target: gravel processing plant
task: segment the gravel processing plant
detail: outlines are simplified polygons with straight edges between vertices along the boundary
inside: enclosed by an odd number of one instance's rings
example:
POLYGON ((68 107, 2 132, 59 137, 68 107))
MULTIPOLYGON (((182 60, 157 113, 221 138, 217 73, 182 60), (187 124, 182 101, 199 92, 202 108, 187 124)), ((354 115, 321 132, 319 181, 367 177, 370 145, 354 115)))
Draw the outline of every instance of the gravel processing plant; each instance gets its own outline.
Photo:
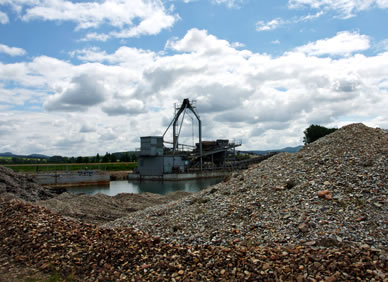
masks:
POLYGON ((27 179, 6 169, 0 169, 0 281, 18 281, 28 279, 46 279, 54 275, 78 281, 143 281, 214 281, 218 280, 279 281, 384 281, 388 279, 387 247, 388 205, 388 133, 381 129, 370 128, 362 124, 352 124, 303 147, 297 154, 280 153, 243 171, 234 173, 223 182, 196 193, 186 194, 141 206, 140 202, 151 195, 139 195, 131 200, 126 194, 110 197, 80 195, 84 200, 64 201, 67 193, 58 196, 27 179), (112 217, 100 202, 119 208, 120 212, 112 209, 112 217), (95 216, 82 216, 83 211, 95 216))

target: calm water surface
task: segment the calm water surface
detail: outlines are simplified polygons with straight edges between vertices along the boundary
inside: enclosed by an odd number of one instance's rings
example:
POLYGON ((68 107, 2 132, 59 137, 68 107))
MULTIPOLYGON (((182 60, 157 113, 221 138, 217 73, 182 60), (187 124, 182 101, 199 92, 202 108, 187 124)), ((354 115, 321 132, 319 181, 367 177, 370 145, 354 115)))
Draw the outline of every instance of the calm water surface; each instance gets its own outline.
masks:
POLYGON ((180 191, 193 192, 197 192, 205 188, 218 183, 222 181, 222 178, 211 178, 209 179, 201 179, 181 181, 167 181, 163 182, 151 181, 111 181, 109 185, 87 186, 67 188, 67 191, 71 193, 76 193, 95 194, 100 193, 112 196, 116 195, 120 193, 135 193, 135 194, 147 192, 162 194, 166 194, 170 192, 180 191))

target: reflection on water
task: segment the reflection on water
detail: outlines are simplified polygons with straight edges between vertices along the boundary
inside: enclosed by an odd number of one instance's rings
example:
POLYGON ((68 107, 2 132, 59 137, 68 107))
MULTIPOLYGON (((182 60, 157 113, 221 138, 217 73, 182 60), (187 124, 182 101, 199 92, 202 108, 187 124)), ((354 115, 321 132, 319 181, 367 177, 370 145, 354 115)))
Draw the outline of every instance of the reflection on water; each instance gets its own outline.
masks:
POLYGON ((207 187, 218 183, 222 181, 222 178, 211 178, 209 179, 201 179, 181 181, 167 181, 163 182, 151 181, 111 181, 109 185, 87 186, 67 188, 68 192, 74 193, 78 193, 95 194, 100 193, 112 196, 116 195, 120 193, 135 193, 135 194, 147 192, 162 194, 166 194, 170 192, 179 191, 193 192, 197 192, 207 187))

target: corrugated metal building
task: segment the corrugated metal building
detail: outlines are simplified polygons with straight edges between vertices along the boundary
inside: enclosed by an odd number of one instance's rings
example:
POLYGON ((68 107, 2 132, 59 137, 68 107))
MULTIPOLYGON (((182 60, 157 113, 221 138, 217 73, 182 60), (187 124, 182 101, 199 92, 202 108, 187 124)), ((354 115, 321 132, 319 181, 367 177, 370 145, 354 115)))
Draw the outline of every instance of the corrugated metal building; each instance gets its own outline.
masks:
POLYGON ((139 165, 138 169, 141 176, 161 176, 166 173, 185 172, 185 166, 189 163, 183 160, 181 156, 165 155, 164 156, 163 137, 161 136, 149 136, 145 137, 141 137, 141 146, 139 160, 139 165))

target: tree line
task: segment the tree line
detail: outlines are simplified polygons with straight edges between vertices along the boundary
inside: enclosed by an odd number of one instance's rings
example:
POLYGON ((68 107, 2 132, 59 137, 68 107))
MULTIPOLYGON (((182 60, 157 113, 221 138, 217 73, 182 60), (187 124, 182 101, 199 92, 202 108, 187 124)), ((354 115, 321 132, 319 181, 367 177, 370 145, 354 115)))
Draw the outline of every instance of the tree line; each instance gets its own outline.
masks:
POLYGON ((3 164, 56 164, 61 163, 59 164, 72 163, 97 163, 120 162, 137 162, 137 156, 135 152, 113 153, 106 152, 104 156, 97 155, 92 157, 88 156, 68 157, 58 155, 52 156, 48 158, 22 158, 18 157, 6 158, 0 158, 0 163, 3 164))

